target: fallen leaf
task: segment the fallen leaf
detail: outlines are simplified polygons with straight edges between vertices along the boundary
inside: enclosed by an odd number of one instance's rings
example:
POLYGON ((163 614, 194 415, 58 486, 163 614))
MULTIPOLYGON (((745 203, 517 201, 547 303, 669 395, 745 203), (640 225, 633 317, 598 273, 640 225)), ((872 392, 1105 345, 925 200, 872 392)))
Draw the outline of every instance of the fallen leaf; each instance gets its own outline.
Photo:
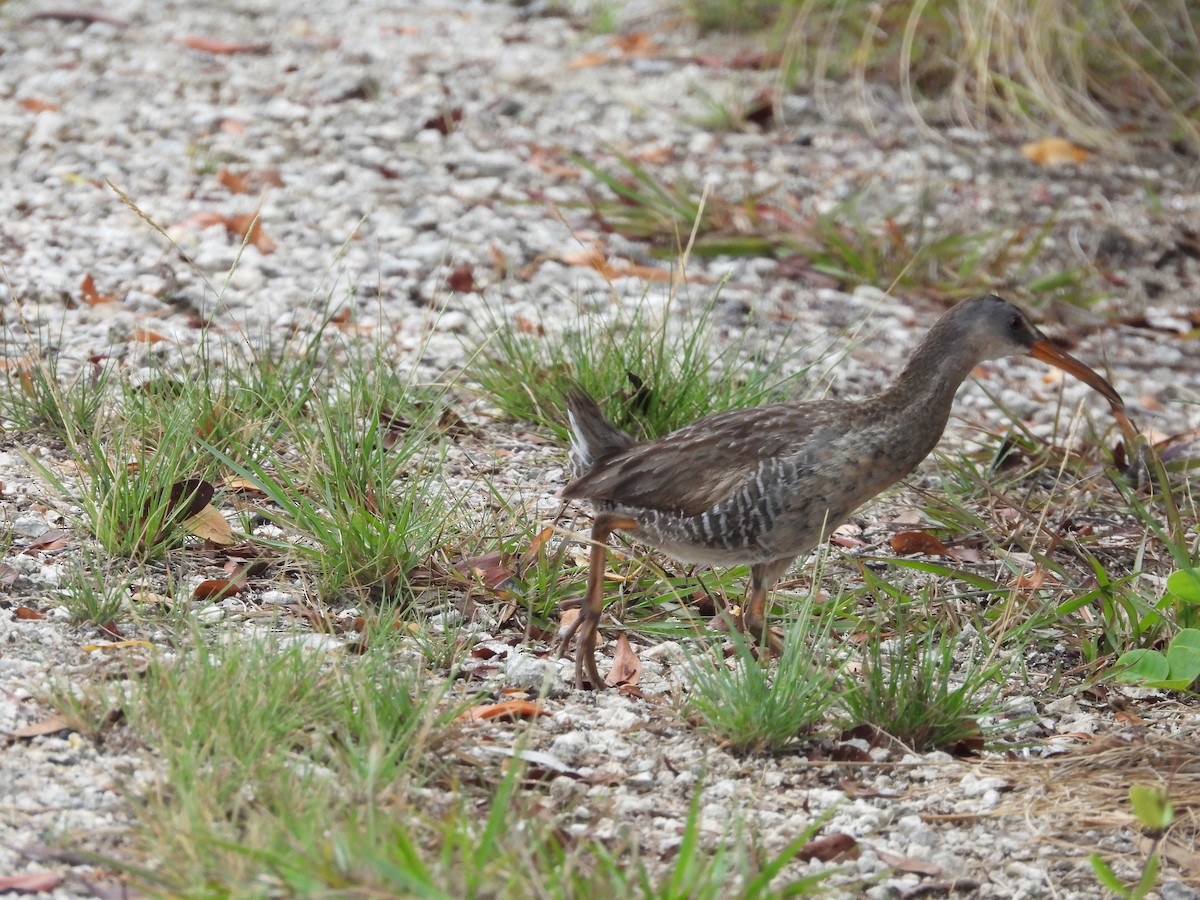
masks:
POLYGON ((545 336, 545 327, 538 323, 535 323, 523 315, 519 314, 514 317, 513 323, 518 333, 535 335, 536 336, 545 336))
POLYGON ((600 66, 609 61, 608 56, 602 53, 594 52, 588 52, 575 57, 567 63, 567 70, 577 70, 600 66))
POLYGON ((422 128, 436 131, 441 134, 445 135, 457 129, 463 118, 463 108, 457 107, 446 111, 432 117, 424 122, 422 128))
POLYGON ((447 285, 453 291, 461 293, 476 293, 478 289, 473 278, 473 269, 470 263, 464 262, 453 269, 447 279, 447 285))
POLYGON ((314 631, 326 633, 333 633, 333 626, 323 612, 313 607, 297 603, 292 603, 285 606, 285 610, 298 618, 304 619, 314 631))
POLYGON ((627 685, 635 686, 640 678, 641 668, 640 659, 633 650, 626 635, 622 633, 618 638, 614 654, 614 659, 612 667, 604 682, 609 686, 627 685))
POLYGON ((549 715, 540 704, 532 701, 515 699, 492 704, 488 704, 472 707, 466 710, 457 717, 457 721, 478 721, 496 718, 517 719, 532 719, 545 715, 549 715))
POLYGON ((543 528, 532 540, 526 550, 522 552, 520 560, 522 568, 531 563, 542 553, 543 549, 548 541, 554 534, 554 526, 550 525, 543 528))
POLYGON ((31 542, 23 552, 28 554, 32 551, 51 551, 65 548, 71 536, 70 532, 60 529, 49 529, 31 542))
POLYGON ((1070 163, 1079 164, 1084 162, 1091 156, 1090 152, 1073 144, 1068 140, 1061 138, 1048 138, 1024 144, 1020 148, 1022 153, 1029 161, 1044 167, 1052 167, 1070 163))
POLYGON ((852 836, 842 833, 836 833, 809 841, 797 852, 797 858, 802 861, 809 861, 815 859, 822 862, 829 862, 839 857, 844 856, 857 848, 857 841, 852 836))
POLYGON ((231 546, 238 543, 228 522, 214 506, 208 504, 198 513, 183 520, 181 525, 186 531, 199 538, 221 546, 231 546))
POLYGON ((50 714, 41 720, 10 732, 9 735, 14 738, 23 739, 47 735, 70 729, 70 724, 61 716, 57 714, 50 714))
POLYGON ((253 246, 265 255, 274 251, 277 245, 266 233, 262 226, 257 214, 244 214, 226 217, 224 221, 227 232, 236 236, 241 240, 253 246))
POLYGON ((170 490, 166 508, 166 515, 178 515, 180 519, 190 518, 201 512, 211 501, 215 492, 213 485, 208 481, 201 479, 181 479, 173 484, 170 490))
POLYGON ((631 33, 614 37, 610 43, 625 55, 648 56, 659 53, 659 46, 648 32, 631 32, 631 33))
POLYGON ((59 107, 52 103, 32 98, 26 98, 18 101, 18 105, 23 109, 33 112, 54 112, 61 111, 59 107))
POLYGON ((1013 582, 1014 587, 1020 589, 1039 589, 1044 586, 1046 573, 1044 569, 1040 566, 1035 566, 1033 570, 1027 574, 1023 573, 1017 575, 1013 582))
POLYGON ((118 641, 100 644, 90 644, 86 645, 82 648, 83 652, 91 652, 115 650, 131 647, 135 647, 154 648, 151 642, 143 640, 121 640, 118 641))
POLYGON ((158 332, 147 329, 137 328, 132 331, 130 335, 130 341, 152 344, 171 340, 158 332))
POLYGON ((63 882, 63 876, 59 873, 44 871, 39 871, 0 878, 0 892, 27 893, 44 893, 56 890, 63 882))
POLYGON ((903 872, 931 876, 939 876, 942 872, 941 867, 929 862, 912 858, 875 848, 876 853, 880 860, 889 866, 903 872))
POLYGON ((178 42, 191 49, 216 55, 255 54, 262 54, 268 52, 272 46, 268 43, 255 43, 233 42, 199 36, 188 36, 178 39, 178 42))
POLYGON ((926 532, 912 531, 903 531, 894 535, 891 540, 892 549, 900 555, 920 554, 934 556, 950 556, 949 551, 945 544, 935 536, 926 532))
POLYGON ((240 592, 244 586, 244 579, 208 579, 197 585, 193 592, 193 598, 199 600, 217 601, 240 592))
POLYGON ((219 183, 232 193, 237 194, 250 193, 250 188, 246 180, 243 176, 236 174, 226 167, 222 167, 217 174, 217 179, 219 183))
POLYGON ((96 288, 93 277, 91 273, 87 273, 82 280, 81 287, 82 298, 85 303, 89 305, 96 305, 114 302, 119 298, 115 295, 101 295, 96 288))
POLYGON ((26 606, 20 606, 14 609, 13 614, 14 619, 21 620, 43 620, 47 618, 43 613, 26 606))
POLYGON ((80 22, 88 24, 96 23, 109 25, 119 29, 124 29, 130 27, 126 21, 97 11, 81 9, 60 9, 34 13, 29 16, 29 20, 49 20, 67 22, 80 22))

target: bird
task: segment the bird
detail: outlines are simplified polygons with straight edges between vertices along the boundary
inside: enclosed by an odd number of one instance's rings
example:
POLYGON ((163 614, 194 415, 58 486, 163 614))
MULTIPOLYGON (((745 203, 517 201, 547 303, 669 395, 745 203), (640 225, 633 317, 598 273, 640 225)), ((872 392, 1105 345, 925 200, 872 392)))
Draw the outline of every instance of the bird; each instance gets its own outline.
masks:
POLYGON ((947 424, 957 389, 983 361, 1024 354, 1067 372, 1104 396, 1126 435, 1133 433, 1120 395, 1102 376, 1052 343, 1019 308, 993 293, 957 302, 936 321, 890 386, 865 400, 825 399, 779 403, 715 413, 656 439, 639 441, 610 422, 594 399, 576 385, 567 392, 572 478, 560 492, 562 499, 590 501, 593 507, 587 586, 579 616, 560 633, 558 657, 563 657, 576 636, 575 687, 604 688, 594 657, 604 602, 604 576, 610 535, 617 531, 684 563, 751 567, 741 627, 777 653, 783 644, 766 626, 766 603, 769 592, 796 559, 806 554, 864 503, 911 473, 936 446, 947 424))

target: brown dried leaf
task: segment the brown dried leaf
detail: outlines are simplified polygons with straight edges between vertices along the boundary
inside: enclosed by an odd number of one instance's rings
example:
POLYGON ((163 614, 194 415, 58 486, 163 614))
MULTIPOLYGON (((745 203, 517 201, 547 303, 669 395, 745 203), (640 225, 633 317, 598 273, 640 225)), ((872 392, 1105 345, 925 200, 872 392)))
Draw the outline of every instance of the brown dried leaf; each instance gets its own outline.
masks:
POLYGON ((218 182, 233 194, 242 194, 250 192, 250 188, 248 183, 244 176, 235 173, 223 166, 217 173, 217 178, 218 182))
POLYGON ((60 529, 49 529, 31 542, 23 552, 27 554, 38 551, 52 551, 64 548, 71 537, 70 532, 60 529))
POLYGON ((822 862, 829 862, 857 850, 858 845, 856 839, 845 833, 836 833, 808 841, 797 854, 797 858, 803 861, 818 860, 822 862))
POLYGON ((579 55, 570 60, 567 65, 567 70, 576 70, 590 68, 600 66, 608 62, 608 58, 605 54, 596 52, 591 52, 579 55))
POLYGON ((55 112, 60 111, 60 107, 52 103, 32 98, 26 98, 18 101, 18 105, 23 109, 33 112, 42 112, 46 111, 55 112))
POLYGON ((119 298, 115 295, 101 295, 96 288, 92 274, 89 272, 84 277, 81 284, 82 300, 89 305, 96 305, 114 302, 119 298))
POLYGON ((465 711, 457 717, 457 721, 477 721, 495 718, 504 718, 508 720, 531 719, 545 715, 549 715, 539 703, 522 699, 514 699, 492 704, 476 706, 465 711))
POLYGON ((875 851, 879 858, 888 865, 903 872, 931 876, 939 876, 943 871, 940 866, 926 861, 915 859, 886 851, 876 847, 875 851))
POLYGON ((217 601, 240 592, 244 586, 244 579, 208 579, 197 585, 193 593, 193 598, 198 600, 217 601))
POLYGON ((183 528, 188 532, 199 538, 221 546, 231 546, 238 543, 228 522, 214 506, 208 504, 196 514, 187 518, 181 523, 183 528))
POLYGON ((39 721, 10 732, 11 737, 19 739, 25 739, 57 733, 71 728, 70 724, 61 716, 57 714, 50 714, 39 721))
POLYGON ((476 293, 478 289, 473 278, 473 269, 470 263, 463 262, 452 270, 447 279, 447 285, 453 291, 461 293, 476 293))
POLYGON ((224 223, 227 231, 253 246, 265 255, 274 251, 277 245, 266 233, 257 214, 242 214, 226 217, 224 223))
POLYGON ((334 629, 332 624, 323 612, 310 606, 297 603, 285 605, 285 610, 298 618, 304 619, 315 632, 333 633, 334 629))
POLYGON ((621 634, 618 639, 614 654, 614 661, 611 669, 605 680, 606 685, 614 687, 620 685, 635 686, 640 678, 641 668, 640 659, 632 648, 625 634, 621 634))
POLYGON ((47 618, 43 613, 26 606, 19 606, 13 610, 13 618, 19 620, 43 620, 47 618))
POLYGON ((623 54, 643 57, 656 55, 661 48, 648 32, 632 32, 627 34, 614 37, 610 43, 623 54))
POLYGON ((926 532, 912 531, 903 531, 894 535, 891 540, 891 545, 894 552, 901 555, 920 554, 934 556, 950 556, 949 551, 945 544, 935 536, 926 532))
POLYGON ((460 106, 434 116, 423 123, 423 129, 431 129, 445 135, 456 130, 463 117, 463 110, 460 106))
POLYGON ((263 54, 269 51, 271 46, 269 43, 256 43, 232 42, 200 36, 187 36, 178 39, 178 42, 191 49, 216 55, 255 54, 263 54))
POLYGON ((1090 152, 1073 144, 1068 140, 1061 138, 1047 138, 1042 140, 1026 143, 1021 146, 1021 152, 1029 161, 1044 167, 1053 167, 1069 163, 1078 164, 1085 162, 1090 156, 1090 152))
POLYGON ((169 341, 170 339, 159 333, 149 329, 137 328, 132 331, 129 339, 132 341, 153 344, 164 341, 169 341))
POLYGON ((46 893, 56 890, 63 882, 65 877, 60 873, 45 871, 38 871, 0 878, 0 893, 46 893))

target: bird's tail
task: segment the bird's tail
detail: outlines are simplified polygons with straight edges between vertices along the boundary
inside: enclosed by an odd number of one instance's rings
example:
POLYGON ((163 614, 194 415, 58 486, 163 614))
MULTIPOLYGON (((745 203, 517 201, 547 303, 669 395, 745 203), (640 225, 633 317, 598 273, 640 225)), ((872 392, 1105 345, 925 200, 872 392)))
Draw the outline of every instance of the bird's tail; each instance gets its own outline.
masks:
POLYGON ((618 428, 606 419, 598 403, 582 389, 574 388, 566 396, 570 426, 572 431, 570 447, 570 458, 574 474, 578 477, 590 470, 596 462, 612 454, 626 449, 636 443, 636 439, 618 428))

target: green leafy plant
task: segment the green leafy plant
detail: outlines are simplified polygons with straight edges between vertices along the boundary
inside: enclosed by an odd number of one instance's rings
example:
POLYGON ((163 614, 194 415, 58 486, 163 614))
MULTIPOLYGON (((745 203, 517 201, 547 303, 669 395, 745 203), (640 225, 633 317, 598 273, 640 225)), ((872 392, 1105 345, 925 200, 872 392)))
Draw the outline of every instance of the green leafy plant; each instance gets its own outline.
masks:
POLYGON ((1090 858, 1091 865, 1098 881, 1117 896, 1129 900, 1139 900, 1148 895, 1155 885, 1161 864, 1159 845, 1174 820, 1174 809, 1165 787, 1161 785, 1134 784, 1130 786, 1129 793, 1130 804, 1136 818, 1153 843, 1147 852, 1141 876, 1135 884, 1127 885, 1120 880, 1107 862, 1097 853, 1093 853, 1090 858))
POLYGON ((1200 629, 1188 628, 1180 631, 1171 638, 1164 653, 1153 649, 1140 648, 1128 651, 1120 656, 1113 665, 1112 675, 1115 679, 1143 687, 1182 691, 1189 690, 1200 674, 1200 629))

